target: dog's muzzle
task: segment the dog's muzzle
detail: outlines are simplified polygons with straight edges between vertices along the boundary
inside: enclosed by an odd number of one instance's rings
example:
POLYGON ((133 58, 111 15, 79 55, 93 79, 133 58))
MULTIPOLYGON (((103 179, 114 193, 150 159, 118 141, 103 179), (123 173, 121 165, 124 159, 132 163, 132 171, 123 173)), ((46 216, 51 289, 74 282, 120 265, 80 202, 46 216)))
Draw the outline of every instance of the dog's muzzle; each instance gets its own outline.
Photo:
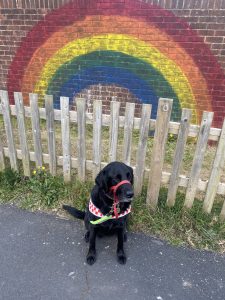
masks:
MULTIPOLYGON (((114 203, 113 202, 113 207, 114 215, 115 215, 117 219, 118 217, 118 209, 119 201, 118 197, 116 193, 119 187, 125 184, 129 184, 131 185, 130 181, 126 180, 124 180, 120 182, 116 185, 111 187, 110 189, 113 193, 114 203)), ((125 202, 130 202, 133 196, 132 190, 128 195, 129 201, 126 197, 126 201, 122 201, 125 202)))
MULTIPOLYGON (((116 185, 111 187, 110 189, 113 193, 114 197, 114 199, 117 198, 116 193, 119 187, 125 184, 127 184, 131 185, 130 181, 126 180, 123 180, 116 185)), ((134 195, 133 191, 131 190, 127 190, 121 202, 130 202, 132 199, 134 195)))

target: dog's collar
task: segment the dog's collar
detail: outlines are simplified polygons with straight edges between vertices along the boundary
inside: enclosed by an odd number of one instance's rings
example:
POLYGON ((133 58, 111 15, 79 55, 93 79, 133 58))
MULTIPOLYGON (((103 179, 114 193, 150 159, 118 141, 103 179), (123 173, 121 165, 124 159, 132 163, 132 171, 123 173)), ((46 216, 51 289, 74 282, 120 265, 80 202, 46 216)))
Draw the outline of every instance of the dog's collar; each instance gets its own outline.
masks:
POLYGON ((120 213, 116 216, 111 214, 103 215, 99 208, 98 208, 93 204, 92 199, 90 199, 89 204, 89 211, 94 215, 99 218, 101 218, 95 221, 89 221, 93 224, 99 224, 111 219, 115 219, 123 217, 131 212, 131 205, 122 213, 120 213))

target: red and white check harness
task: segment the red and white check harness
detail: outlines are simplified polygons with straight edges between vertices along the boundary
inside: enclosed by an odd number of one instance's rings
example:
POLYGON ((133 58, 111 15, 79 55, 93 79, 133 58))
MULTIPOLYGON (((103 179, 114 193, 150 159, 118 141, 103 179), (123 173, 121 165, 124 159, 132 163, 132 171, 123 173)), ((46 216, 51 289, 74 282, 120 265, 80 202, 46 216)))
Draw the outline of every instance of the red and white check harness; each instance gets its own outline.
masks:
MULTIPOLYGON (((112 214, 114 211, 114 215, 111 215, 111 219, 117 219, 123 217, 131 212, 131 204, 125 211, 121 213, 118 213, 117 208, 117 207, 119 203, 118 196, 117 198, 116 192, 119 187, 124 184, 131 184, 130 181, 126 180, 123 180, 116 185, 111 187, 110 190, 112 190, 114 200, 112 208, 110 211, 112 214)), ((89 210, 92 214, 96 216, 96 217, 103 218, 104 216, 100 210, 100 209, 96 207, 93 203, 91 199, 90 198, 89 205, 89 210)))

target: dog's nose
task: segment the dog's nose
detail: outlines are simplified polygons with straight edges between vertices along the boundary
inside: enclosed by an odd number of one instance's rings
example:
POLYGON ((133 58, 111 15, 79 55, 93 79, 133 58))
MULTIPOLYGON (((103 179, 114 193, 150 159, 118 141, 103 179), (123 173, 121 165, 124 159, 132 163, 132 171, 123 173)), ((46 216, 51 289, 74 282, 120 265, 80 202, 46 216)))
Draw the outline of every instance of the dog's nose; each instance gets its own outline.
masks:
POLYGON ((134 195, 133 191, 126 191, 126 197, 128 198, 132 198, 134 195))

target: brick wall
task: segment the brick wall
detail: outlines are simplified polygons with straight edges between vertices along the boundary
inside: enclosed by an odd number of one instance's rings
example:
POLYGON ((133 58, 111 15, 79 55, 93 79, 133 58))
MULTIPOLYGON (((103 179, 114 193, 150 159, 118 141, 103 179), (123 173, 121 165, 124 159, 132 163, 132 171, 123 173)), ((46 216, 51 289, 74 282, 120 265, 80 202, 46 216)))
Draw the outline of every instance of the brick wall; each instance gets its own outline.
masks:
MULTIPOLYGON (((2 0, 0 4, 0 89, 7 89, 22 90, 26 101, 29 92, 36 92, 51 91, 57 94, 55 99, 57 107, 59 93, 68 89, 68 96, 80 95, 86 97, 90 104, 95 99, 100 99, 104 101, 104 111, 108 113, 109 103, 113 97, 122 103, 122 114, 127 101, 139 103, 152 101, 156 113, 157 104, 155 98, 162 97, 177 97, 173 112, 173 119, 179 119, 181 108, 185 106, 192 108, 196 111, 194 122, 199 122, 202 111, 211 109, 215 111, 215 120, 214 125, 221 126, 223 116, 220 110, 225 111, 225 82, 224 78, 225 62, 225 1, 221 0, 213 1, 207 0, 201 1, 185 0, 181 1, 161 0, 144 2, 128 0, 77 1, 49 0, 2 0), (73 74, 73 69, 76 63, 70 64, 72 57, 69 61, 63 56, 59 56, 63 63, 56 63, 55 70, 36 75, 33 74, 45 65, 48 61, 44 61, 45 51, 50 51, 42 45, 49 40, 53 52, 49 54, 49 60, 55 52, 61 49, 76 39, 85 39, 83 46, 90 52, 84 53, 78 51, 74 58, 78 59, 80 70, 73 74), (146 61, 143 49, 143 44, 139 43, 132 49, 132 44, 137 39, 147 44, 158 43, 149 54, 156 57, 154 61, 146 61), (135 36, 122 48, 123 56, 108 56, 107 51, 115 51, 120 54, 120 45, 125 41, 121 36, 119 43, 115 41, 115 34, 135 36), (100 49, 88 46, 97 43, 95 39, 90 39, 96 34, 102 34, 102 39, 101 58, 97 57, 100 49), (183 35, 183 29, 187 38, 178 50, 179 37, 183 35), (158 12, 153 15, 144 8, 149 5, 154 5, 154 12, 158 12), (209 81, 217 80, 212 87, 209 83, 205 83, 213 70, 213 77, 209 81), (201 62, 198 66, 199 59, 208 60, 207 65, 201 70, 201 62), (194 83, 194 79, 201 75, 203 84, 194 83), (53 10, 58 10, 58 18, 49 16, 53 10), (41 20, 40 35, 34 33, 34 27, 38 28, 41 20), (126 2, 130 2, 125 13, 121 13, 126 2), (160 41, 166 29, 167 41, 160 41), (77 80, 87 81, 85 85, 80 82, 75 90, 77 80), (78 16, 76 20, 70 21, 72 13, 78 16), (60 15, 65 4, 69 6, 64 9, 64 18, 60 15), (62 82, 69 71, 70 76, 66 82, 62 82), (211 106, 215 98, 215 93, 218 98, 215 105, 211 106), (51 37, 58 32, 59 36, 55 40, 51 37), (187 62, 185 66, 181 67, 182 59, 187 62), (188 93, 192 93, 195 100, 191 100, 188 93), (168 59, 168 70, 163 68, 168 59), (179 82, 179 78, 185 74, 183 81, 179 82), (46 82, 40 80, 41 76, 45 76, 46 82), (98 13, 102 16, 93 18, 92 11, 95 17, 98 13), (45 33, 46 39, 40 40, 45 33), (182 56, 188 52, 188 58, 182 56), (159 64, 153 64, 158 58, 159 64), (206 51, 202 44, 211 51, 206 51), (148 13, 151 20, 148 24, 148 13), (198 101, 196 109, 194 101, 198 101), (105 13, 99 13, 102 8, 105 13), (89 56, 95 51, 96 55, 89 56), (129 49, 126 54, 124 48, 129 49), (194 63, 190 65, 188 59, 194 63), (110 32, 110 23, 113 28, 110 32), (184 24, 190 25, 188 29, 184 24), (108 27, 105 31, 103 25, 108 27), (186 91, 182 95, 182 89, 186 91), (190 40, 188 37, 191 30, 190 40), (108 37, 110 42, 105 41, 108 37), (187 50, 184 45, 188 45, 187 50)), ((71 99, 72 108, 74 103, 71 99)))

